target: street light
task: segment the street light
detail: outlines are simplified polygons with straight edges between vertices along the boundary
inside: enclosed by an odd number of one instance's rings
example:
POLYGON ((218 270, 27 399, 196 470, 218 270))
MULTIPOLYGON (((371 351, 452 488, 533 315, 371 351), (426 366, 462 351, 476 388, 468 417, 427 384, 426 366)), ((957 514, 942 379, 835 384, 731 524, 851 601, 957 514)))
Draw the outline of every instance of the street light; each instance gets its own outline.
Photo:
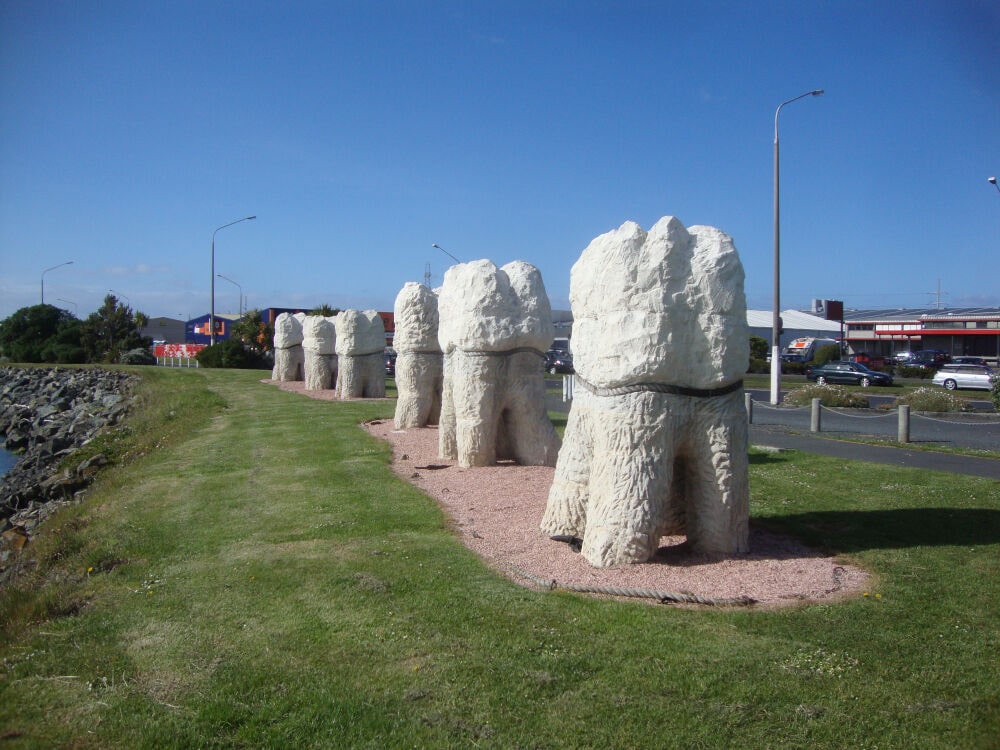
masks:
POLYGON ((215 229, 212 234, 211 253, 211 296, 210 321, 210 344, 215 345, 215 271, 214 252, 215 234, 222 229, 244 221, 253 220, 257 217, 253 215, 230 222, 215 229))
POLYGON ((74 316, 77 316, 77 312, 78 308, 77 303, 74 302, 63 298, 57 298, 57 301, 61 301, 74 306, 74 316))
POLYGON ((239 283, 228 277, 222 274, 216 274, 216 276, 230 282, 237 286, 239 291, 239 296, 238 311, 241 319, 243 315, 243 296, 242 287, 239 283))
POLYGON ((458 263, 461 263, 461 261, 449 252, 437 244, 436 243, 431 246, 439 250, 440 250, 458 263))
POLYGON ((779 160, 779 143, 778 120, 781 109, 786 105, 806 97, 823 95, 823 89, 809 91, 783 102, 776 108, 774 124, 774 234, 773 285, 772 342, 771 371, 771 405, 777 405, 780 401, 781 361, 780 355, 780 219, 779 160))
POLYGON ((71 260, 46 269, 42 271, 41 278, 41 304, 44 304, 44 277, 47 272, 51 271, 64 266, 69 265, 75 262, 71 260))
POLYGON ((996 176, 992 176, 988 178, 988 182, 990 182, 993 186, 997 188, 998 192, 1000 192, 1000 185, 998 185, 996 176))

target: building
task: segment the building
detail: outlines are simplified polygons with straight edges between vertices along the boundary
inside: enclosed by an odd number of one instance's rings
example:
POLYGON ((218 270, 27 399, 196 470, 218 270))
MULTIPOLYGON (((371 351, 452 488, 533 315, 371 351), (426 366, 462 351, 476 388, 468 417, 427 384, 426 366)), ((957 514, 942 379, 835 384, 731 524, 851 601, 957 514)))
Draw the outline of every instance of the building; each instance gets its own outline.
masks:
POLYGON ((155 343, 170 344, 185 344, 185 321, 166 317, 149 318, 147 325, 140 330, 140 335, 150 337, 155 343))
MULTIPOLYGON (((185 323, 184 343, 197 344, 211 344, 210 325, 211 314, 207 314, 190 320, 185 323)), ((216 342, 227 340, 231 334, 232 325, 241 319, 240 315, 215 313, 215 338, 216 342)))
POLYGON ((947 310, 934 308, 887 310, 883 309, 845 310, 846 341, 853 352, 863 352, 872 356, 891 357, 901 352, 935 349, 942 350, 952 356, 977 356, 993 360, 1000 360, 1000 308, 959 308, 947 310))

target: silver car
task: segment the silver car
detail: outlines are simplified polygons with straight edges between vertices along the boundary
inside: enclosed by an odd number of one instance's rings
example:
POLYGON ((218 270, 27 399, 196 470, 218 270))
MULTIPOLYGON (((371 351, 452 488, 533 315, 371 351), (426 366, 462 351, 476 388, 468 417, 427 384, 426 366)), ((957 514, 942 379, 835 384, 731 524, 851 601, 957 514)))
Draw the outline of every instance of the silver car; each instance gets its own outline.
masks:
POLYGON ((933 384, 940 385, 949 390, 964 389, 991 389, 996 375, 992 369, 985 365, 963 364, 950 363, 942 365, 932 379, 933 384))

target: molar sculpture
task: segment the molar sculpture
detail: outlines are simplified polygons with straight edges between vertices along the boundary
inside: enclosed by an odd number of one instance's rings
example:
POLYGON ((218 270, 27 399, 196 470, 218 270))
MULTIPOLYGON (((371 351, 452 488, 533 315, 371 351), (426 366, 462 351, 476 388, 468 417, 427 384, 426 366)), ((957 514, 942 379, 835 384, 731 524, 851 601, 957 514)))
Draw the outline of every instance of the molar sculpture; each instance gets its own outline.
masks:
POLYGON ((582 538, 582 555, 596 567, 648 561, 657 551, 661 535, 685 534, 692 550, 715 555, 742 554, 748 549, 748 431, 742 384, 749 356, 743 269, 731 238, 717 229, 701 225, 686 228, 675 217, 664 217, 647 232, 631 221, 593 240, 571 270, 570 300, 574 319, 573 347, 577 386, 541 529, 551 535, 582 538))
POLYGON ((340 399, 357 398, 385 398, 385 334, 384 323, 376 311, 345 310, 336 315, 336 352, 338 357, 337 394, 340 399))
POLYGON ((336 381, 337 363, 335 352, 336 336, 335 317, 327 317, 316 315, 305 316, 302 324, 303 338, 302 345, 304 356, 304 369, 305 389, 310 390, 328 390, 333 388, 336 381))
POLYGON ((278 381, 303 381, 304 353, 302 346, 303 337, 302 322, 306 316, 301 313, 294 314, 286 313, 280 313, 275 320, 274 329, 274 364, 272 372, 272 379, 278 381))
POLYGON ((499 459, 511 458, 523 465, 554 465, 560 444, 544 407, 543 354, 554 338, 549 301, 538 269, 519 260, 498 268, 487 259, 452 266, 446 273, 439 294, 439 342, 444 355, 444 375, 439 440, 440 457, 454 459, 463 467, 491 465, 499 459))
POLYGON ((422 427, 438 423, 441 410, 441 398, 443 383, 443 356, 438 339, 439 319, 438 298, 434 291, 422 283, 407 282, 397 295, 394 306, 395 331, 393 345, 397 353, 395 368, 395 381, 398 393, 394 422, 396 428, 422 427))

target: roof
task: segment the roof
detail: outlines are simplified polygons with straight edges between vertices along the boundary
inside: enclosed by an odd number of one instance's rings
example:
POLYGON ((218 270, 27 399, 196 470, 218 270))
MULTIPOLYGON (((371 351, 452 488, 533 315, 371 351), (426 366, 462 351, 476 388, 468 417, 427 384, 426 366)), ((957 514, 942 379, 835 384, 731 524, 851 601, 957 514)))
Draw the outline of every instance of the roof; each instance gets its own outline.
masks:
MULTIPOLYGON (((786 331, 798 330, 807 331, 817 331, 840 332, 840 321, 833 321, 797 310, 786 310, 781 312, 782 328, 786 331)), ((761 328, 770 329, 773 324, 773 316, 771 310, 747 310, 747 320, 749 328, 761 328)))
POLYGON ((947 320, 956 319, 974 320, 979 319, 1000 319, 1000 308, 994 307, 980 307, 944 309, 936 308, 860 309, 844 309, 844 315, 845 321, 863 321, 867 322, 880 321, 890 322, 895 321, 947 320))

